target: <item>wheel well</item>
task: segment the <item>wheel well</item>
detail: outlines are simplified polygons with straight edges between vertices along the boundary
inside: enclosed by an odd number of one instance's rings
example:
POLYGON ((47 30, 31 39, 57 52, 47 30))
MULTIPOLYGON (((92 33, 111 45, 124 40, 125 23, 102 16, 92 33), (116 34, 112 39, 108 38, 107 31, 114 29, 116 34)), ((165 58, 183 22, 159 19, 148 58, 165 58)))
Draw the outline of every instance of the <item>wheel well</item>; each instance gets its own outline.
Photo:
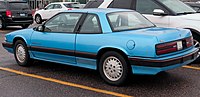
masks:
POLYGON ((23 38, 19 37, 15 37, 17 38, 14 38, 13 43, 13 47, 14 45, 16 42, 16 41, 20 40, 24 42, 26 45, 26 43, 23 38))
POLYGON ((41 15, 40 14, 36 14, 35 17, 36 19, 36 16, 40 16, 41 18, 41 15))
POLYGON ((200 41, 200 37, 198 36, 200 36, 200 32, 194 29, 190 28, 185 28, 188 29, 192 32, 193 38, 197 40, 198 41, 200 41))
POLYGON ((194 29, 190 28, 186 28, 184 29, 188 29, 193 33, 191 34, 195 34, 200 35, 200 32, 194 29))
POLYGON ((36 14, 35 16, 39 16, 38 15, 40 16, 40 14, 36 14))
MULTIPOLYGON (((124 57, 128 65, 130 65, 129 60, 128 62, 128 57, 122 50, 114 48, 104 48, 100 50, 97 55, 97 66, 99 63, 100 59, 102 55, 109 51, 114 51, 118 53, 124 57)), ((98 65, 97 68, 98 70, 98 65)))

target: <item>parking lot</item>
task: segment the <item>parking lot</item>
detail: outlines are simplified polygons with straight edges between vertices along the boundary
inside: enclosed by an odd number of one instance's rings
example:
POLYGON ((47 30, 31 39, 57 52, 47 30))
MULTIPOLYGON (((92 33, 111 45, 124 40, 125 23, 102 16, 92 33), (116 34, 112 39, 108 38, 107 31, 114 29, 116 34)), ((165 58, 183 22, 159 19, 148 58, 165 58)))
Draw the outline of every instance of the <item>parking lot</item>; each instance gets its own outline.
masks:
MULTIPOLYGON (((105 83, 100 77, 97 71, 81 68, 59 64, 46 62, 36 61, 33 66, 27 67, 19 67, 15 61, 14 56, 6 51, 1 44, 0 49, 0 90, 1 97, 99 97, 122 96, 145 97, 199 97, 200 93, 200 75, 199 77, 200 69, 200 64, 190 64, 187 66, 164 72, 162 72, 154 76, 140 75, 132 75, 128 82, 123 86, 112 86, 105 83)), ((10 27, 5 30, 0 30, 0 43, 2 43, 4 39, 3 37, 5 34, 15 30, 20 30, 20 27, 10 27)), ((35 24, 30 27, 36 26, 35 24)))

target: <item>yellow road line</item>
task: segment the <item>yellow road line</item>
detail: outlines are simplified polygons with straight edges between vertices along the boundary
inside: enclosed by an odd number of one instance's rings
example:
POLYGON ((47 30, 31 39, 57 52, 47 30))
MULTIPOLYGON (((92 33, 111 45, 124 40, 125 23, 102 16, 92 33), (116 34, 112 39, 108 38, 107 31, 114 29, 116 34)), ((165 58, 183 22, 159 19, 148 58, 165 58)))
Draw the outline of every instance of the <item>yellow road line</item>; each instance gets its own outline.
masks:
POLYGON ((187 66, 182 66, 183 68, 187 68, 191 69, 200 70, 200 67, 187 66))
POLYGON ((69 86, 83 89, 92 91, 105 94, 116 96, 121 97, 133 97, 128 95, 127 95, 114 92, 100 89, 95 88, 91 87, 78 84, 67 82, 51 78, 49 78, 33 74, 31 74, 15 70, 7 68, 1 67, 0 66, 0 70, 1 70, 14 73, 17 74, 30 77, 39 79, 47 81, 56 83, 69 86))

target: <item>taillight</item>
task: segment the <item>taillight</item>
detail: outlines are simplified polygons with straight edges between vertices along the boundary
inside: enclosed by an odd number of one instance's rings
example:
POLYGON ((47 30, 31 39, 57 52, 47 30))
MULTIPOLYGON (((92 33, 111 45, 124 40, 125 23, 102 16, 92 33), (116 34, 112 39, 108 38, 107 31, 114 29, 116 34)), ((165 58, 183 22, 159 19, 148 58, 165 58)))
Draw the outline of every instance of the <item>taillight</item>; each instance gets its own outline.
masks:
POLYGON ((6 10, 6 15, 7 17, 11 17, 12 15, 12 14, 10 10, 6 10))
POLYGON ((72 10, 72 8, 68 8, 68 10, 72 10))
POLYGON ((156 54, 159 55, 170 53, 185 49, 190 47, 194 45, 193 42, 193 37, 188 37, 190 38, 187 38, 180 40, 172 42, 167 43, 159 44, 156 45, 156 54))
POLYGON ((156 45, 156 51, 157 55, 165 54, 177 51, 178 50, 177 46, 177 42, 170 42, 172 43, 168 43, 156 45))
POLYGON ((193 37, 190 37, 186 39, 186 46, 189 47, 193 46, 193 37))

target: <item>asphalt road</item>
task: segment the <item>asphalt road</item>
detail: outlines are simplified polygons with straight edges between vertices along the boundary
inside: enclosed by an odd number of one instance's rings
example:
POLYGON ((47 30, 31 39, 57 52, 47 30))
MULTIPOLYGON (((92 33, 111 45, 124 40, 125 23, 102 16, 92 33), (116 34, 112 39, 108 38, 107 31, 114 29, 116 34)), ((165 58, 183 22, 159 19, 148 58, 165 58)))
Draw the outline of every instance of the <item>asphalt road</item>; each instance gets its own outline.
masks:
MULTIPOLYGON (((165 72, 160 73, 154 76, 134 75, 130 78, 128 83, 126 85, 119 87, 115 86, 111 86, 103 82, 99 75, 97 71, 81 68, 59 64, 39 61, 35 62, 32 66, 28 67, 22 67, 18 66, 14 59, 14 56, 3 49, 0 44, 0 97, 99 97, 122 96, 147 97, 200 97, 200 64, 191 64, 188 66, 179 68, 165 72)), ((0 30, 0 43, 2 43, 4 38, 3 37, 7 32, 22 29, 18 27, 12 27, 5 30, 0 30)))

